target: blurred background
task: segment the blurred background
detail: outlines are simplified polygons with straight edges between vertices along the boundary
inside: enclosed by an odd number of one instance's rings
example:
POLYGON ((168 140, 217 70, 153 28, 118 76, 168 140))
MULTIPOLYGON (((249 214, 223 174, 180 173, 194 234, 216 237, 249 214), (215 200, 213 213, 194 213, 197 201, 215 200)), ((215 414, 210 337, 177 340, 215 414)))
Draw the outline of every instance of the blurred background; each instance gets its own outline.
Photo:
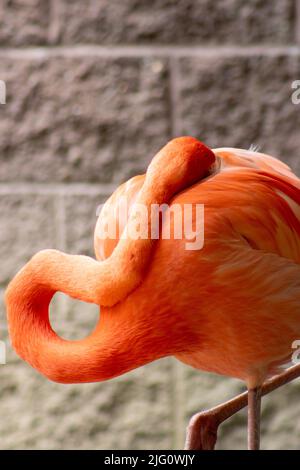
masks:
MULTIPOLYGON (((7 89, 6 104, 0 106, 0 281, 2 295, 9 280, 39 249, 52 247, 72 253, 93 255, 93 231, 96 220, 96 209, 120 182, 144 170, 155 152, 173 136, 189 134, 200 138, 211 147, 233 146, 247 148, 254 144, 287 162, 300 176, 300 105, 292 104, 292 82, 300 79, 300 1, 293 0, 146 0, 0 0, 0 79, 5 81, 7 89)), ((218 404, 243 390, 243 385, 238 381, 198 372, 169 358, 157 362, 105 383, 77 385, 61 385, 49 382, 17 357, 12 350, 8 340, 4 304, 1 305, 0 338, 7 344, 7 364, 0 366, 0 448, 5 449, 159 449, 182 448, 186 424, 193 413, 218 404)), ((262 428, 262 448, 300 448, 300 380, 263 399, 262 428)), ((85 336, 96 325, 98 309, 57 295, 52 303, 52 322, 57 332, 66 338, 75 339, 85 336)), ((242 411, 220 429, 219 448, 246 448, 246 414, 242 411)))

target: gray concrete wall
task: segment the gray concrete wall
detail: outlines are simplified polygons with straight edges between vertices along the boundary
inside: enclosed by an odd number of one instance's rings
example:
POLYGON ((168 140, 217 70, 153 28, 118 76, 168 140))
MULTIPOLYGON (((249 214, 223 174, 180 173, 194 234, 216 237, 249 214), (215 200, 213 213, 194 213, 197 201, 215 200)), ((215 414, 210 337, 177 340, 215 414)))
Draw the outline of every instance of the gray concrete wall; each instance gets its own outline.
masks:
MULTIPOLYGON (((291 82, 300 78, 300 0, 104 0, 34 0, 14 1, 0 0, 0 79, 7 83, 7 104, 0 107, 0 281, 3 292, 8 281, 36 251, 50 246, 72 253, 93 254, 92 242, 96 208, 119 183, 132 175, 143 171, 154 153, 173 135, 190 134, 200 138, 212 147, 235 146, 247 148, 253 143, 289 163, 300 175, 300 107, 291 103, 291 82)), ((185 425, 192 413, 216 404, 244 389, 240 382, 195 371, 168 358, 106 383, 66 386, 49 382, 17 358, 8 343, 4 306, 1 306, 1 339, 7 341, 8 364, 0 367, 0 449, 76 448, 154 449, 179 448, 183 445, 185 425)), ((300 448, 300 381, 275 393, 263 403, 262 448, 300 448)), ((66 338, 79 338, 88 333, 96 322, 97 312, 94 308, 60 297, 54 300, 52 319, 56 330, 66 338)), ((243 411, 222 428, 218 445, 223 448, 246 448, 246 417, 243 411)))

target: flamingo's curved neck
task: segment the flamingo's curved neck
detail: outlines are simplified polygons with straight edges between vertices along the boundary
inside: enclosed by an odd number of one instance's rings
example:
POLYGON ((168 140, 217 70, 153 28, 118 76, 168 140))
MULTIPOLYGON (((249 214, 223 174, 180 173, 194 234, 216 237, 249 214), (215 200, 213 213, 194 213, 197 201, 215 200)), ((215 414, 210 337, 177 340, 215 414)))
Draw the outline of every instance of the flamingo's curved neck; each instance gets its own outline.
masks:
MULTIPOLYGON (((11 340, 18 354, 51 379, 61 382, 80 382, 102 380, 118 375, 145 363, 172 352, 172 335, 168 334, 168 322, 163 322, 165 329, 161 329, 161 325, 150 321, 151 317, 148 311, 142 315, 129 315, 130 309, 124 307, 125 299, 142 284, 153 255, 153 242, 149 239, 132 239, 128 237, 122 237, 110 257, 102 262, 98 262, 89 257, 68 255, 54 250, 48 250, 38 253, 17 275, 10 284, 6 293, 6 302, 11 340), (81 341, 70 342, 59 338, 50 326, 48 312, 50 300, 58 290, 74 298, 104 306, 116 308, 104 312, 97 328, 89 337, 81 341)), ((138 204, 144 204, 149 209, 152 204, 168 203, 173 196, 205 176, 215 160, 213 152, 195 139, 187 137, 172 140, 153 159, 147 171, 144 183, 138 197, 138 204)), ((136 221, 130 216, 126 228, 136 221)))

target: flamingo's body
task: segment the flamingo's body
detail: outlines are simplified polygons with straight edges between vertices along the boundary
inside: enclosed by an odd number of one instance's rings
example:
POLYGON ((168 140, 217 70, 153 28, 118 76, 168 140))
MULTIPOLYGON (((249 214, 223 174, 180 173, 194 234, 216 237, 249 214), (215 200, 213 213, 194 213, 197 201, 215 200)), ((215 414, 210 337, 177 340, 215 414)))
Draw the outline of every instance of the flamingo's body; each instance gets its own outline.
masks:
POLYGON ((120 196, 126 195, 130 203, 171 202, 178 205, 200 203, 205 205, 205 244, 201 251, 189 251, 184 248, 185 240, 174 239, 154 241, 100 240, 97 226, 95 233, 95 250, 100 263, 85 257, 66 255, 53 250, 44 251, 34 257, 9 285, 6 298, 10 331, 13 344, 19 354, 48 377, 59 382, 88 382, 108 379, 164 356, 172 355, 197 368, 245 380, 249 388, 260 386, 265 379, 276 372, 279 366, 289 361, 293 352, 292 343, 300 337, 300 181, 286 165, 271 157, 254 152, 236 149, 217 149, 212 152, 190 137, 172 141, 153 162, 145 176, 135 177, 116 191, 108 202, 117 205, 120 196), (74 342, 62 340, 51 329, 48 318, 48 305, 57 289, 85 301, 101 304, 101 318, 95 331, 86 339, 74 342), (180 159, 188 162, 185 168, 180 159))
MULTIPOLYGON (((239 149, 218 149, 213 151, 220 160, 215 174, 187 189, 173 199, 172 204, 205 203, 205 247, 198 252, 184 250, 185 240, 165 240, 157 245, 150 269, 141 286, 119 306, 119 311, 127 310, 141 319, 144 315, 153 322, 158 317, 158 330, 166 329, 162 334, 179 330, 181 340, 184 332, 188 334, 181 351, 176 354, 177 358, 199 369, 239 378, 246 381, 249 387, 258 385, 280 365, 289 360, 293 352, 292 344, 300 335, 300 265, 300 181, 285 164, 269 156, 239 149)), ((119 198, 126 195, 131 203, 143 184, 144 176, 137 176, 119 188, 108 201, 111 205, 117 205, 119 198)), ((95 228, 95 246, 99 259, 109 256, 119 240, 99 240, 95 228)), ((152 347, 158 350, 156 342, 152 347)))

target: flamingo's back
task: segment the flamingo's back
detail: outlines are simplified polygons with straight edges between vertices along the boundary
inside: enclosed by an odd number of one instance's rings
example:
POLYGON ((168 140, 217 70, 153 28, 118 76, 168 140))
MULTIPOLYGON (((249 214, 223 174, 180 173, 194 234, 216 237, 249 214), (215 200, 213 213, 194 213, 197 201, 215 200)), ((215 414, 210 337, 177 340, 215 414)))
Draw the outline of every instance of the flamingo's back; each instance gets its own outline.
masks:
MULTIPOLYGON (((184 203, 195 202, 204 203, 208 211, 212 207, 221 212, 224 216, 228 213, 235 226, 253 247, 264 249, 288 258, 298 263, 300 259, 300 181, 286 164, 268 155, 249 150, 225 148, 213 150, 218 158, 212 175, 190 188, 184 189, 184 203)), ((129 211, 134 203, 145 179, 145 175, 140 175, 132 178, 117 189, 107 201, 99 218, 94 237, 96 258, 102 260, 110 256, 117 244, 128 219, 128 213, 120 221, 118 217, 122 209, 121 205, 126 201, 129 211), (112 238, 101 238, 100 229, 104 222, 110 223, 117 228, 116 236, 112 238)), ((178 195, 173 202, 179 202, 178 195)))

